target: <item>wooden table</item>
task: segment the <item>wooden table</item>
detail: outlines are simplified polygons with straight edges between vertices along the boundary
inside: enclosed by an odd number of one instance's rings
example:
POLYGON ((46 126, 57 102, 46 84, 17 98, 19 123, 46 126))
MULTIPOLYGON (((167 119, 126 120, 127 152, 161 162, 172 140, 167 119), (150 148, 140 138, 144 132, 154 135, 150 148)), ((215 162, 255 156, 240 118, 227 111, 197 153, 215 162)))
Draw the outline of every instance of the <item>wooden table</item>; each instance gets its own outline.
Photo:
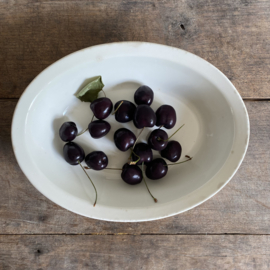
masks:
POLYGON ((233 1, 201 0, 157 0, 153 1, 103 0, 96 1, 46 0, 25 0, 15 1, 1 0, 0 5, 0 180, 1 187, 0 204, 0 269, 177 269, 270 269, 270 102, 270 0, 237 0, 233 1), (146 41, 170 45, 187 50, 204 58, 224 72, 237 88, 245 101, 251 121, 251 135, 249 148, 245 160, 236 175, 224 189, 211 199, 198 207, 180 215, 157 221, 141 223, 121 223, 103 222, 82 217, 65 210, 48 200, 35 189, 22 173, 15 159, 11 145, 10 130, 12 115, 18 99, 25 88, 38 73, 57 60, 70 53, 89 46, 116 41, 146 41))

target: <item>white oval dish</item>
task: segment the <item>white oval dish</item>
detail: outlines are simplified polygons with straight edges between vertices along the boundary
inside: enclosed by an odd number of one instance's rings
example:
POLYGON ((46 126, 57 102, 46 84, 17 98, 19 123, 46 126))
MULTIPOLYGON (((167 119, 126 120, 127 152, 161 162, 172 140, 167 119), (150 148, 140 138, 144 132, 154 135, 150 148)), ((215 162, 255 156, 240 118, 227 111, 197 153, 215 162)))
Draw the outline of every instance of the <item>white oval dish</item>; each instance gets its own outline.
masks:
MULTIPOLYGON (((95 46, 84 49, 67 56, 48 67, 33 80, 20 98, 13 117, 12 128, 12 140, 14 152, 21 169, 34 186, 44 195, 57 204, 80 215, 102 220, 127 222, 146 221, 168 217, 188 210, 202 203, 214 195, 228 183, 239 167, 247 150, 249 139, 249 121, 246 108, 239 94, 227 77, 211 64, 195 55, 174 47, 142 42, 122 42, 95 46), (187 154, 193 157, 192 161, 183 164, 169 167, 167 176, 159 181, 146 180, 158 203, 154 203, 143 183, 136 186, 129 186, 121 180, 120 171, 88 171, 98 190, 98 199, 96 207, 92 206, 94 199, 94 190, 80 166, 69 166, 62 157, 63 143, 57 134, 62 123, 68 120, 76 122, 79 130, 86 128, 92 116, 88 103, 82 103, 74 96, 75 92, 83 86, 88 78, 102 74, 106 94, 114 103, 122 99, 133 101, 133 95, 139 85, 146 84, 154 90, 155 99, 151 107, 155 110, 162 104, 170 104, 177 110, 177 126, 167 131, 170 136, 180 125, 186 124, 173 138, 181 143, 183 150, 181 161, 187 154)), ((95 150, 105 151, 109 158, 109 167, 122 168, 129 154, 118 151, 113 142, 114 131, 123 126, 139 134, 132 122, 123 125, 115 121, 112 115, 107 120, 112 126, 110 133, 105 137, 98 140, 91 139, 88 131, 74 140, 85 149, 86 154, 95 150)), ((150 131, 146 129, 141 136, 141 141, 145 141, 150 131)), ((158 152, 154 151, 154 156, 158 157, 158 152)))

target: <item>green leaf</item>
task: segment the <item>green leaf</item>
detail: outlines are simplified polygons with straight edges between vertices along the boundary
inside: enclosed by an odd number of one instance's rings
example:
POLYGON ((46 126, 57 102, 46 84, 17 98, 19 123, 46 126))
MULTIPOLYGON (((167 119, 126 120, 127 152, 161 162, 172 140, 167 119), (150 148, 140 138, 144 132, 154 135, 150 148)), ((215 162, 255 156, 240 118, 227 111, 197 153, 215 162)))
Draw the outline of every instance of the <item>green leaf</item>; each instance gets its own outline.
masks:
POLYGON ((102 77, 101 76, 97 76, 92 78, 91 78, 89 82, 79 91, 75 94, 75 96, 84 102, 92 102, 98 98, 98 93, 103 89, 104 85, 102 81, 102 77))

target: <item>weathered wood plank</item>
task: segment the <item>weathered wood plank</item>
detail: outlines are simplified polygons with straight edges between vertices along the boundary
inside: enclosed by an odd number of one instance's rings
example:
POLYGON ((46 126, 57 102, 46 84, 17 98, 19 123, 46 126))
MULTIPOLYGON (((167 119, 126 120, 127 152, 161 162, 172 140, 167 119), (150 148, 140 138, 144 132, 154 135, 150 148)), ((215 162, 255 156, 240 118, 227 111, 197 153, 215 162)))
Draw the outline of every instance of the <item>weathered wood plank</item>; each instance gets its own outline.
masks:
POLYGON ((238 89, 243 97, 255 98, 270 97, 270 82, 269 78, 270 66, 270 1, 266 0, 206 1, 188 0, 170 1, 132 1, 122 0, 110 1, 106 0, 94 1, 74 1, 62 0, 58 1, 42 0, 23 0, 19 1, 0 1, 0 98, 17 98, 36 75, 46 67, 67 54, 86 47, 102 43, 122 41, 144 41, 160 43, 179 47, 199 55, 212 63, 225 73, 238 89))
POLYGON ((23 174, 18 166, 12 151, 10 136, 10 124, 16 101, 6 101, 0 100, 0 106, 1 110, 0 119, 0 184, 2 192, 0 198, 0 234, 48 234, 52 233, 61 234, 77 233, 96 234, 116 234, 120 233, 133 234, 147 233, 156 234, 235 233, 262 234, 270 234, 270 168, 269 141, 270 127, 269 121, 270 115, 270 102, 246 102, 251 122, 251 139, 247 155, 241 167, 234 178, 222 191, 199 207, 177 216, 157 221, 142 223, 118 223, 97 221, 79 216, 61 208, 48 200, 33 187, 23 174))
POLYGON ((96 236, 75 235, 71 236, 0 236, 0 268, 5 270, 14 269, 96 269, 100 269, 104 270, 109 269, 157 269, 161 270, 188 269, 198 269, 202 270, 219 269, 238 269, 249 270, 254 269, 267 270, 270 266, 270 236, 238 236, 234 235, 226 236, 163 236, 159 235, 151 236, 96 236))

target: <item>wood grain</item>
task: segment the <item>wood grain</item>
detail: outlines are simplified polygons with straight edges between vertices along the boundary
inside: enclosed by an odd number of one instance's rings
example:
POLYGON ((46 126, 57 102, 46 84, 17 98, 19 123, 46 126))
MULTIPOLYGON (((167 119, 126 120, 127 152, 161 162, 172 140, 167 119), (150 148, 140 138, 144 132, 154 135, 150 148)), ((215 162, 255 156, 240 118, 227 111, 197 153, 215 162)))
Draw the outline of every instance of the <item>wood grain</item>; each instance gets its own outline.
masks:
POLYGON ((15 269, 44 269, 48 270, 63 269, 91 269, 96 270, 100 269, 104 270, 117 269, 140 269, 144 270, 148 269, 157 270, 195 269, 200 270, 223 269, 238 269, 249 270, 254 269, 267 270, 270 266, 270 236, 238 236, 234 235, 228 236, 152 236, 93 236, 75 235, 73 236, 0 236, 0 269, 6 270, 15 269))
POLYGON ((224 189, 211 199, 200 206, 181 215, 157 221, 141 223, 123 223, 103 222, 82 217, 65 210, 51 202, 38 192, 25 177, 17 164, 11 147, 10 130, 10 125, 13 111, 17 101, 13 100, 0 100, 0 106, 1 110, 0 119, 0 184, 2 192, 0 198, 0 234, 123 234, 203 234, 207 233, 214 234, 234 233, 257 234, 270 234, 270 168, 269 141, 270 127, 269 121, 270 115, 270 102, 246 102, 251 122, 251 132, 250 145, 245 160, 236 175, 224 189))
POLYGON ((16 0, 14 1, 0 1, 0 98, 18 98, 29 83, 45 68, 62 57, 77 50, 90 46, 103 43, 122 41, 145 41, 166 44, 187 50, 206 59, 223 71, 235 85, 244 98, 270 98, 270 4, 269 0, 204 1, 192 0, 134 1, 122 0, 78 1, 60 0, 56 1, 46 0, 16 0))

